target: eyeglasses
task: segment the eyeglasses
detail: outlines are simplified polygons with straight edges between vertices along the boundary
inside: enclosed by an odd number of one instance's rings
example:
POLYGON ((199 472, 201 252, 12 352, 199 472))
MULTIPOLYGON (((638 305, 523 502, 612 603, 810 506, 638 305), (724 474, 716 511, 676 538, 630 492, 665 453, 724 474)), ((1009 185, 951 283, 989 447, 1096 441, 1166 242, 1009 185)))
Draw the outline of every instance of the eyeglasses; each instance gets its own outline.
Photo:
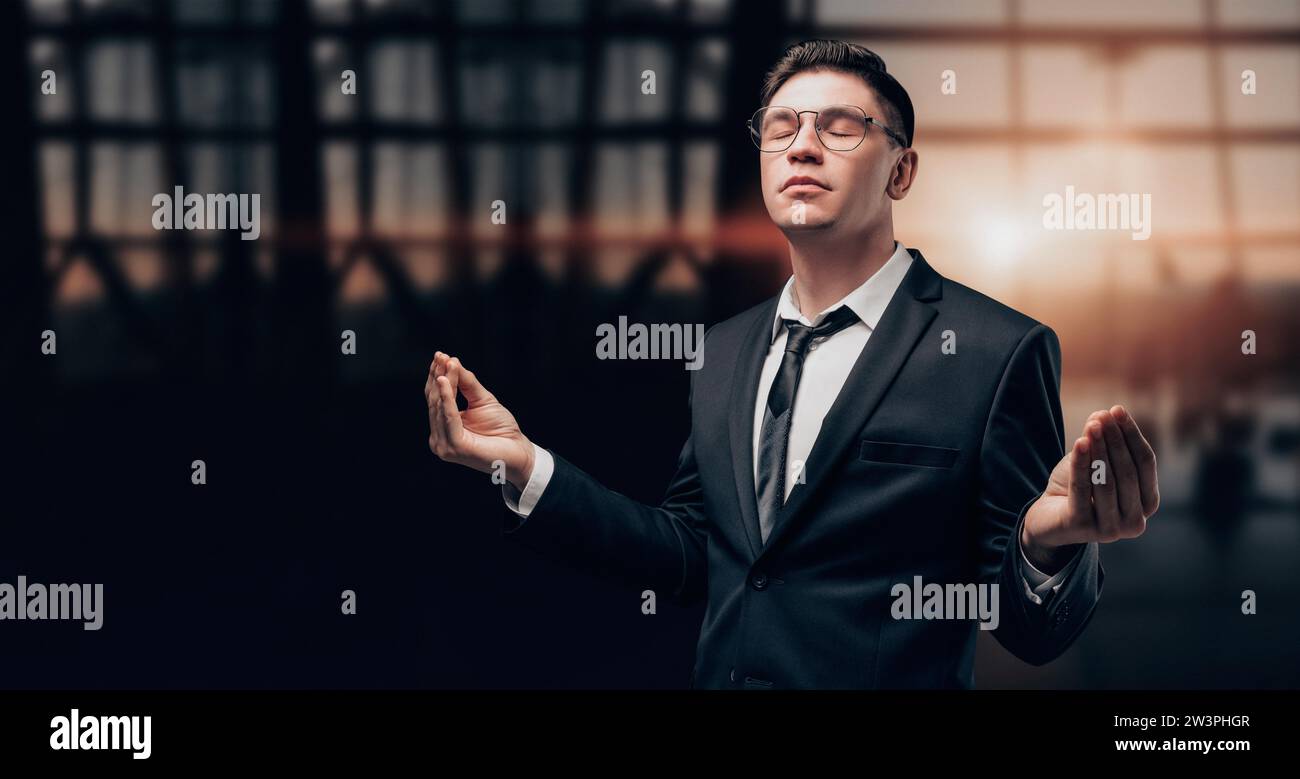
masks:
POLYGON ((826 148, 835 151, 850 151, 858 147, 865 137, 867 125, 875 125, 905 149, 909 145, 901 135, 866 114, 861 107, 849 105, 830 105, 816 111, 796 111, 792 108, 781 106, 770 106, 758 109, 747 123, 752 140, 761 152, 781 152, 791 147, 801 127, 800 115, 807 113, 814 113, 814 128, 819 139, 826 148))

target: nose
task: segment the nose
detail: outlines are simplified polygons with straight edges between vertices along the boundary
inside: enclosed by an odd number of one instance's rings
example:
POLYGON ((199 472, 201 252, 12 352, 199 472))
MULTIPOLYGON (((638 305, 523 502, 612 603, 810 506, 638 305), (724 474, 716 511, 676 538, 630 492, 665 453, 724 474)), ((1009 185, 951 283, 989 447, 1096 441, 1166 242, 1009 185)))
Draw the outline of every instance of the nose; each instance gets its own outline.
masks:
POLYGON ((786 152, 788 161, 792 162, 803 161, 810 161, 820 163, 822 159, 823 148, 817 136, 815 123, 817 118, 816 114, 810 113, 800 116, 800 126, 793 143, 786 152))

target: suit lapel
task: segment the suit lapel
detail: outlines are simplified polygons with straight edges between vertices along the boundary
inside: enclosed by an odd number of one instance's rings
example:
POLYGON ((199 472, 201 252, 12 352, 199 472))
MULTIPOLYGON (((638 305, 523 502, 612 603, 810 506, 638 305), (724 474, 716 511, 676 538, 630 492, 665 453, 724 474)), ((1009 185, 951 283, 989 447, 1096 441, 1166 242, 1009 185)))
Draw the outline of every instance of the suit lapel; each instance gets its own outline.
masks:
MULTIPOLYGON (((919 251, 910 249, 913 263, 856 361, 841 390, 823 422, 804 469, 805 481, 795 485, 777 519, 763 551, 772 549, 800 521, 804 507, 826 481, 868 420, 887 389, 937 312, 927 301, 941 298, 941 277, 928 265, 919 251)), ((751 545, 759 538, 752 472, 752 422, 756 386, 748 389, 742 398, 733 398, 733 422, 739 407, 748 421, 744 463, 747 476, 746 482, 754 517, 751 545)), ((766 352, 765 347, 757 360, 760 367, 766 352)), ((769 329, 774 311, 765 322, 769 329)), ((752 382, 757 383, 758 371, 754 371, 752 382)), ((735 429, 733 425, 733 452, 735 448, 735 429)))
POLYGON ((762 545, 753 469, 753 421, 759 381, 763 364, 770 346, 772 328, 777 306, 777 298, 773 298, 769 303, 761 307, 742 342, 733 379, 729 410, 730 448, 741 521, 754 560, 759 556, 762 545))

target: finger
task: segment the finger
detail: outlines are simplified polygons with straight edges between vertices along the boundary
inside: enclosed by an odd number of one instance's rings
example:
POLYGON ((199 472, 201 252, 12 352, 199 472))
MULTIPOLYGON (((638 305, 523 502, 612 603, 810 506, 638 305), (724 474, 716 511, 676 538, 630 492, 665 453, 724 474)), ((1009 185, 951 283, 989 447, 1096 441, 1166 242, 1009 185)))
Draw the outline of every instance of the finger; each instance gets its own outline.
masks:
POLYGON ((455 393, 448 377, 442 376, 437 379, 441 401, 440 406, 442 417, 442 425, 444 437, 447 444, 453 449, 460 438, 463 429, 459 411, 456 404, 455 393))
POLYGON ((440 389, 435 378, 431 375, 429 379, 428 406, 431 435, 436 441, 443 437, 442 403, 440 393, 440 389))
POLYGON ((1119 529, 1119 512, 1114 484, 1114 479, 1101 424, 1098 420, 1092 420, 1087 427, 1089 432, 1091 456, 1090 471, 1093 463, 1102 462, 1104 478, 1101 484, 1092 483, 1092 494, 1098 530, 1103 539, 1112 540, 1118 537, 1119 529))
POLYGON ((1092 516, 1091 490, 1089 480, 1089 440, 1086 435, 1075 441, 1072 452, 1072 465, 1070 474, 1069 495, 1069 504, 1072 515, 1076 517, 1085 517, 1091 520, 1092 516))
POLYGON ((1136 466, 1130 454, 1122 432, 1112 410, 1102 416, 1103 433, 1112 467, 1122 530, 1130 533, 1140 528, 1134 527, 1143 520, 1138 476, 1136 466))
POLYGON ((1144 517, 1148 517, 1156 512, 1159 502, 1156 457, 1153 449, 1130 414, 1121 406, 1117 415, 1127 446, 1137 466, 1141 501, 1144 517))
POLYGON ((436 378, 432 391, 433 395, 430 405, 431 417, 431 425, 436 426, 436 434, 442 436, 444 423, 443 416, 443 405, 441 395, 441 389, 436 378))
POLYGON ((458 358, 453 357, 448 360, 448 370, 447 375, 451 382, 454 397, 455 393, 459 391, 460 371, 460 362, 458 358))
POLYGON ((438 389, 434 382, 434 372, 438 365, 438 355, 443 353, 439 351, 429 363, 429 375, 425 377, 424 384, 424 395, 425 403, 428 403, 429 408, 433 408, 433 404, 438 395, 438 389))
POLYGON ((438 385, 435 380, 428 396, 429 442, 430 449, 441 458, 444 442, 444 423, 441 410, 442 404, 438 385))
POLYGON ((459 378, 459 391, 463 394, 470 405, 474 405, 495 400, 494 396, 481 384, 474 373, 463 366, 459 366, 458 374, 459 378))
MULTIPOLYGON (((441 352, 439 352, 436 358, 435 375, 435 381, 440 377, 450 377, 451 355, 441 352)), ((454 384, 453 386, 453 398, 455 393, 454 384)), ((435 389, 435 392, 441 393, 435 389)))

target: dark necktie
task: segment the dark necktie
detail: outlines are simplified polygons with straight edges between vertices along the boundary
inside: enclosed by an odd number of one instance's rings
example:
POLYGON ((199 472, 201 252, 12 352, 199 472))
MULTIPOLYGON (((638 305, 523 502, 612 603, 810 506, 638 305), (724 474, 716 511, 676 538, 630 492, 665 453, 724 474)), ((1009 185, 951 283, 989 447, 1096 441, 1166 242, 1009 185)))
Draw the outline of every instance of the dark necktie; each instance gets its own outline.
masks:
POLYGON ((810 346, 859 321, 859 317, 847 306, 842 306, 829 314, 820 325, 810 327, 788 319, 784 321, 788 334, 780 366, 768 396, 759 441, 757 497, 762 542, 765 544, 775 522, 777 514, 785 501, 786 458, 791 428, 794 401, 802 370, 804 358, 810 346))

